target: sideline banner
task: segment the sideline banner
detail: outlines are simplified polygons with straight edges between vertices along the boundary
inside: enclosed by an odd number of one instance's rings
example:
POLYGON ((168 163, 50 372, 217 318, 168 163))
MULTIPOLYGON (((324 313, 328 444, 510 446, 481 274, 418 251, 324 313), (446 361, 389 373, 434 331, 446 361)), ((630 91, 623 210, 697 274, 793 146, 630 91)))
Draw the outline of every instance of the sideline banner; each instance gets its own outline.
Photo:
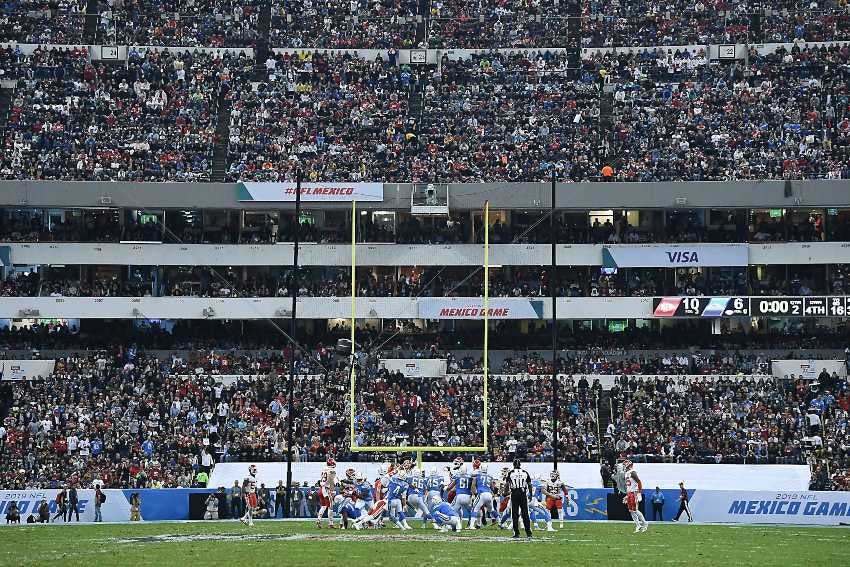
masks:
POLYGON ((835 525, 850 523, 850 493, 846 492, 783 491, 776 492, 756 491, 707 491, 695 490, 690 502, 690 508, 695 521, 715 523, 761 523, 823 525, 835 525))
POLYGON ((647 267, 707 267, 748 266, 749 248, 747 244, 703 244, 697 245, 631 244, 627 245, 605 246, 602 250, 602 266, 608 268, 647 267))
POLYGON ((53 373, 55 365, 55 360, 0 360, 0 380, 7 381, 36 380, 36 379, 46 377, 53 373))
MULTIPOLYGON (((423 298, 418 300, 418 318, 429 319, 479 320, 484 318, 484 303, 483 298, 472 298, 447 297, 443 298, 423 298)), ((543 301, 520 298, 490 298, 489 303, 489 318, 494 319, 541 319, 543 315, 543 301)))
MULTIPOLYGON (((301 196, 302 202, 339 202, 364 201, 383 202, 383 183, 301 183, 301 196)), ((283 202, 294 202, 296 198, 296 182, 239 182, 238 187, 238 201, 283 202)))
MULTIPOLYGON (((47 502, 51 516, 51 523, 63 523, 62 516, 53 521, 58 509, 55 499, 60 490, 56 489, 32 490, 0 490, 0 518, 4 519, 11 503, 16 501, 21 517, 21 523, 25 525, 27 517, 31 514, 38 518, 38 509, 43 498, 47 502)), ((104 490, 106 501, 102 504, 101 511, 103 522, 118 522, 129 521, 130 514, 129 493, 135 491, 126 491, 115 489, 104 490)), ((95 518, 95 507, 94 503, 95 489, 79 489, 78 494, 78 507, 80 522, 93 522, 95 518)), ((169 491, 161 491, 164 497, 169 491)), ((176 508, 173 513, 180 512, 176 508)))

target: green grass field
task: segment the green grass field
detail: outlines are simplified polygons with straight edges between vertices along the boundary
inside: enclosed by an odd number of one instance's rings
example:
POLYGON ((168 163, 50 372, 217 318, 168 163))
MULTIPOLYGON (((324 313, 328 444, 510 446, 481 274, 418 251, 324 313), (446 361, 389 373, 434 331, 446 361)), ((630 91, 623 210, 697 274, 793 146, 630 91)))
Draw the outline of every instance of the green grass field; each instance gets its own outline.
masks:
POLYGON ((459 535, 439 533, 422 527, 403 534, 394 529, 360 531, 318 530, 312 523, 261 521, 252 529, 231 520, 223 522, 56 526, 0 527, 0 565, 86 565, 158 566, 169 565, 257 567, 267 565, 342 567, 375 566, 401 567, 509 565, 543 567, 562 565, 731 565, 849 565, 850 529, 754 526, 652 525, 646 534, 633 534, 631 523, 568 523, 556 533, 536 532, 534 541, 508 540, 509 533, 491 527, 477 531, 465 531, 459 535))

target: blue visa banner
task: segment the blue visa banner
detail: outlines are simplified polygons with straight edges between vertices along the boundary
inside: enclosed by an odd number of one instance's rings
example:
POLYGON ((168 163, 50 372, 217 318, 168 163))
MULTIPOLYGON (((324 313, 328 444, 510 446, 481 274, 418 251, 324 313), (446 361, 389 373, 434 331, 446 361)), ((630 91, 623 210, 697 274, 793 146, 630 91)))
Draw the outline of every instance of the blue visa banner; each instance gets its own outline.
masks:
POLYGON ((663 244, 631 244, 625 245, 604 246, 602 250, 602 265, 606 268, 649 267, 707 267, 748 266, 749 248, 747 244, 696 244, 692 245, 682 244, 667 245, 663 244))

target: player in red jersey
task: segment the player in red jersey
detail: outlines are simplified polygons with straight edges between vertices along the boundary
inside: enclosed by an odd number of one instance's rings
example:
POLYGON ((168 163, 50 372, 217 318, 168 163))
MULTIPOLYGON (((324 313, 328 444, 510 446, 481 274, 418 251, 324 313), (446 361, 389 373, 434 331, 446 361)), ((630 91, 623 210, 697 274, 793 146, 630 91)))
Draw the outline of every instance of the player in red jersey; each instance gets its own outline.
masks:
POLYGON ((328 528, 335 528, 332 506, 335 494, 336 478, 336 463, 333 457, 328 457, 326 461, 326 468, 322 471, 319 483, 319 502, 320 506, 317 517, 317 527, 321 527, 321 520, 326 511, 328 515, 328 528))
POLYGON ((622 502, 626 505, 636 525, 635 533, 644 532, 648 530, 648 523, 639 508, 639 504, 642 499, 642 483, 636 472, 633 469, 633 464, 629 459, 623 462, 625 470, 626 496, 622 502))
POLYGON ((258 505, 256 489, 257 489, 257 477, 256 479, 257 469, 253 464, 249 466, 249 474, 243 481, 242 489, 244 497, 246 508, 245 514, 239 519, 241 523, 253 527, 253 516, 258 505))

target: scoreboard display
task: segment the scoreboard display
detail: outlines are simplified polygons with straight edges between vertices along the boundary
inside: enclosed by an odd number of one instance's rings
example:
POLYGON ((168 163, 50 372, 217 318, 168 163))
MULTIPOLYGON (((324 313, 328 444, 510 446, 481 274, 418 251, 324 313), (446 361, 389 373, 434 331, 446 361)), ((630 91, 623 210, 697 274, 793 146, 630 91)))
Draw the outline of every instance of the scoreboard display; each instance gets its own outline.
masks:
POLYGON ((658 317, 713 317, 736 316, 750 316, 750 303, 748 297, 662 297, 653 299, 653 316, 658 317))
POLYGON ((652 312, 653 317, 702 317, 709 318, 742 316, 765 317, 845 317, 850 315, 850 296, 791 296, 779 297, 768 296, 764 297, 653 297, 652 312))

